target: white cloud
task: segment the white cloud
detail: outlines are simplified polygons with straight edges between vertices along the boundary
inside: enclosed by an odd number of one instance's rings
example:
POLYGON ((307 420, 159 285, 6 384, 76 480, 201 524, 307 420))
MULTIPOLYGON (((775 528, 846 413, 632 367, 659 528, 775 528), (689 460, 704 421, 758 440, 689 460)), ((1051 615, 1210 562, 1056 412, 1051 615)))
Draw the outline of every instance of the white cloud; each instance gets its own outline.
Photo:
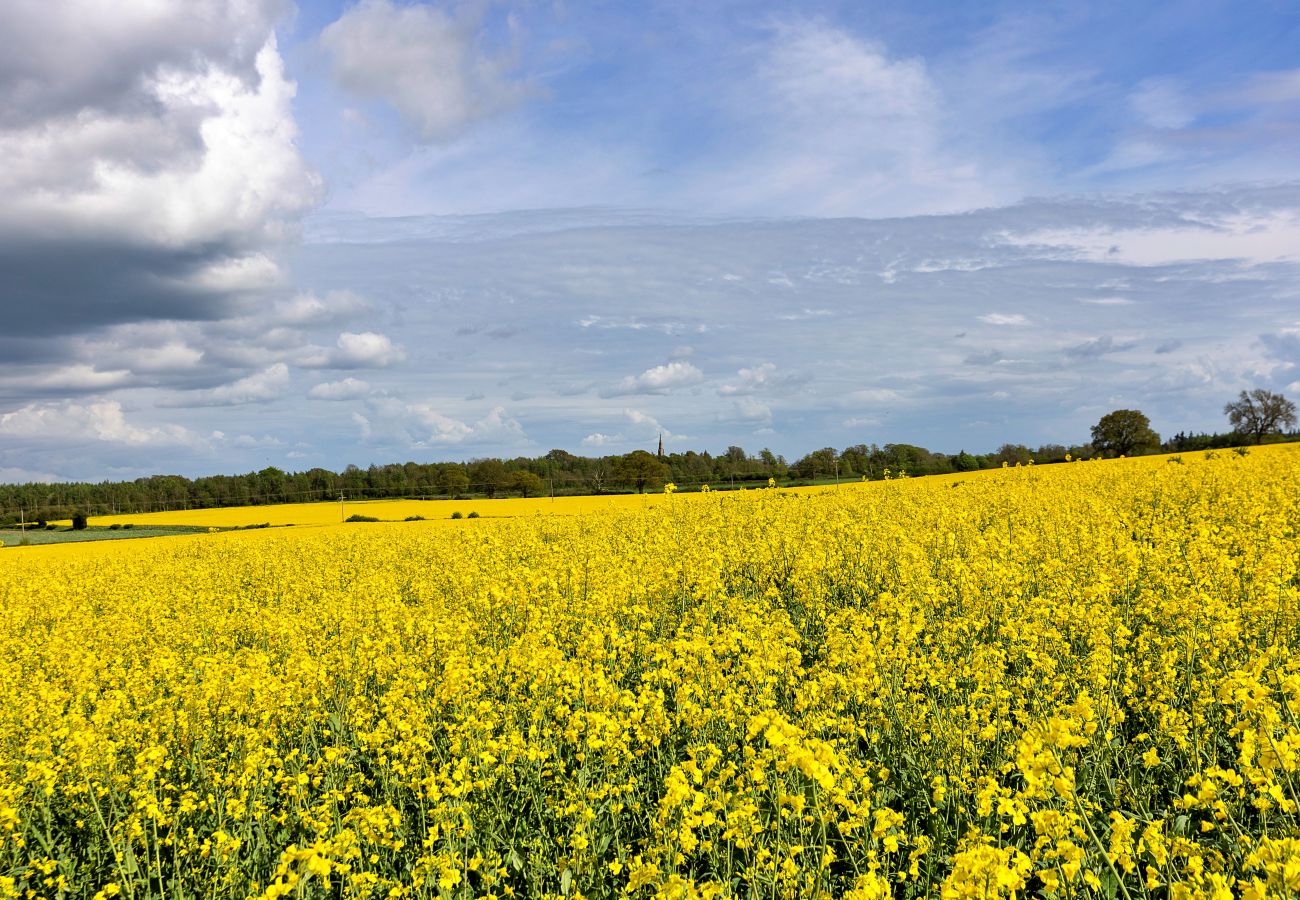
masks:
POLYGON ((662 425, 658 419, 640 410, 632 408, 623 408, 619 414, 623 422, 623 426, 618 432, 612 433, 599 431, 588 434, 581 441, 583 446, 594 448, 631 448, 653 449, 660 438, 667 444, 675 443, 680 444, 690 439, 688 436, 676 433, 662 425))
POLYGON ((275 254, 296 232, 298 218, 321 198, 320 182, 299 154, 292 102, 296 87, 286 76, 273 29, 288 7, 284 0, 156 0, 107 4, 92 0, 51 3, 16 0, 0 4, 0 97, 0 197, 0 269, 7 272, 14 308, 6 310, 6 331, 40 336, 78 334, 117 324, 174 319, 211 322, 230 317, 256 293, 282 284, 284 276, 275 254))
POLYGON ((354 412, 353 417, 365 439, 389 442, 412 448, 458 445, 487 446, 500 455, 528 443, 528 438, 521 423, 500 406, 493 407, 482 417, 472 423, 445 413, 440 407, 428 402, 409 402, 393 397, 374 397, 367 401, 367 416, 354 412))
POLYGON ((22 383, 31 388, 44 391, 53 391, 76 392, 105 390, 121 386, 129 381, 131 373, 126 369, 100 370, 90 365, 78 364, 60 368, 38 376, 24 379, 22 383))
POLYGON ((608 397, 635 394, 651 394, 666 393, 673 390, 698 384, 704 377, 703 372, 692 363, 680 361, 674 361, 669 363, 653 367, 635 376, 627 376, 602 394, 608 397))
POLYGON ((394 343, 385 335, 370 331, 358 333, 344 332, 339 335, 336 348, 332 350, 314 349, 300 358, 298 364, 307 368, 332 368, 339 369, 384 368, 404 360, 406 356, 404 349, 394 343))
POLYGON ((311 388, 308 392, 308 396, 312 398, 333 401, 340 401, 356 399, 363 397, 370 393, 371 387, 366 381, 348 377, 338 381, 319 383, 311 388))
POLYGON ((283 0, 193 0, 105 4, 96 0, 65 0, 53 5, 33 0, 11 0, 0 7, 0 34, 6 35, 6 59, 0 77, 6 100, 0 119, 6 124, 16 124, 91 108, 112 107, 116 101, 137 91, 140 71, 201 69, 210 64, 251 77, 254 58, 264 39, 285 10, 283 0))
POLYGON ((183 426, 173 424, 151 427, 139 427, 128 422, 120 403, 115 401, 101 401, 84 404, 69 401, 29 404, 11 412, 0 414, 0 434, 17 441, 53 441, 78 443, 96 441, 142 447, 161 446, 204 446, 207 441, 183 426))
POLYGON ((203 356, 202 351, 177 341, 170 341, 160 346, 143 348, 133 348, 133 355, 130 363, 132 371, 143 373, 170 373, 190 370, 198 366, 203 356))
POLYGON ((1080 298, 1079 302, 1085 304, 1103 306, 1125 306, 1134 304, 1134 300, 1121 296, 1107 296, 1109 297, 1091 298, 1080 298))
POLYGON ((528 85, 512 79, 513 60, 510 54, 491 55, 479 44, 479 20, 463 10, 457 17, 431 5, 396 5, 388 0, 363 0, 322 31, 320 41, 332 58, 334 78, 345 88, 365 98, 382 100, 391 105, 426 143, 450 139, 474 122, 511 107, 529 93, 528 85))
POLYGON ((752 368, 743 368, 738 371, 738 379, 734 382, 722 385, 718 390, 719 396, 735 396, 786 391, 806 381, 806 378, 791 374, 777 375, 777 365, 769 361, 752 368))
POLYGON ((276 304, 267 318, 277 324, 295 326, 315 325, 333 322, 365 313, 371 308, 366 299, 348 290, 329 291, 323 297, 313 293, 302 293, 276 304))
MULTIPOLYGON (((273 34, 255 56, 255 72, 243 73, 205 64, 189 70, 161 66, 142 69, 137 76, 144 92, 127 105, 115 97, 110 105, 47 118, 26 127, 0 129, 0 157, 6 160, 0 179, 6 198, 0 224, 46 232, 56 229, 71 234, 125 235, 164 248, 235 239, 244 246, 260 237, 276 239, 284 235, 283 220, 315 204, 318 188, 295 147, 296 131, 290 108, 295 86, 286 79, 273 34)), ((216 290, 266 283, 279 270, 260 250, 216 259, 192 278, 196 286, 216 290)))
POLYGON ((288 387, 290 375, 288 366, 283 363, 276 363, 264 369, 227 384, 209 389, 189 392, 159 401, 159 406, 170 407, 226 406, 234 406, 272 401, 282 396, 288 387))
POLYGON ((995 313, 984 314, 977 317, 980 321, 989 324, 999 326, 1017 326, 1029 324, 1027 317, 1021 314, 995 313))

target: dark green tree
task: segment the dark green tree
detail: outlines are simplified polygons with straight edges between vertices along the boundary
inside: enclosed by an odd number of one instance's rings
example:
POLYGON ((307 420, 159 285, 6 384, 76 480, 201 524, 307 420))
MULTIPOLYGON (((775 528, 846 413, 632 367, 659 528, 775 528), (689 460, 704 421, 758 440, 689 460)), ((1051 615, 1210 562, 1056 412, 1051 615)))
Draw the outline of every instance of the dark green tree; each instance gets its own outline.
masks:
POLYGON ((645 486, 656 483, 661 485, 669 479, 670 475, 668 467, 649 452, 642 450, 636 450, 620 458, 615 471, 616 480, 635 488, 638 493, 644 492, 645 486))
POLYGON ((794 463, 792 469, 797 476, 802 479, 809 479, 824 478, 835 475, 838 458, 838 452, 833 447, 826 447, 808 454, 794 463))
POLYGON ((458 496, 468 491, 470 480, 464 465, 457 463, 448 463, 440 465, 437 473, 437 483, 439 492, 449 496, 458 496))
POLYGON ((468 475, 471 486, 475 489, 483 492, 489 498, 495 497, 496 493, 507 488, 509 474, 502 460, 492 458, 473 460, 468 467, 468 475))
POLYGON ((522 470, 512 472, 507 483, 510 490, 519 493, 521 497, 539 496, 544 492, 544 484, 541 478, 533 472, 522 470))
POLYGON ((1100 453, 1118 456, 1124 456, 1154 451, 1160 446, 1160 436, 1151 429, 1148 417, 1137 410, 1120 409, 1107 414, 1091 429, 1092 444, 1100 453))
POLYGON ((996 463, 1006 462, 1010 467, 1019 464, 1024 465, 1033 461, 1033 453, 1029 448, 1021 444, 1006 443, 1002 445, 993 456, 996 463))

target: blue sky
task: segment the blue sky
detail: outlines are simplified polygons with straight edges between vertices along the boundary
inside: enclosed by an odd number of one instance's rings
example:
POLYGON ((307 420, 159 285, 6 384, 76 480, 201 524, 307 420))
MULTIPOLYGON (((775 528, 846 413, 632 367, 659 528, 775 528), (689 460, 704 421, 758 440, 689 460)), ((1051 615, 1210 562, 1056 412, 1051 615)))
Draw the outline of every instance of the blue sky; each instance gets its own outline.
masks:
POLYGON ((515 454, 625 452, 665 436, 670 448, 768 447, 792 456, 826 445, 907 440, 954 453, 1016 442, 1081 441, 1103 412, 1138 406, 1161 432, 1223 428, 1222 405, 1244 387, 1300 391, 1300 10, 1288 3, 1049 4, 865 3, 289 3, 285 0, 36 4, 25 0, 0 9, 0 186, 9 200, 0 212, 0 479, 109 478, 515 454))

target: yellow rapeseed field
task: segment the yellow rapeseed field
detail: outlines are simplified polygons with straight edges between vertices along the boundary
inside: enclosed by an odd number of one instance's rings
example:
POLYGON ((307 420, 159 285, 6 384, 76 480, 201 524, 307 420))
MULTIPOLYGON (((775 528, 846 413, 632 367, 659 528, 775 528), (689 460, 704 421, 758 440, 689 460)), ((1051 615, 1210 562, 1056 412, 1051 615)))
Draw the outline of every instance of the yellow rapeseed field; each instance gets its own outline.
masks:
POLYGON ((0 551, 0 895, 20 897, 853 897, 1285 897, 1300 891, 1300 541, 1300 451, 1286 447, 1013 469, 957 479, 900 480, 808 495, 774 491, 659 497, 656 503, 570 515, 253 531, 0 551))
POLYGON ((450 519, 453 512, 460 512, 464 516, 473 511, 486 518, 507 518, 542 515, 574 515, 621 509, 639 509, 659 503, 663 495, 620 495, 511 498, 456 500, 376 500, 287 504, 168 511, 91 517, 90 525, 133 524, 137 526, 176 525, 234 528, 266 523, 273 526, 337 524, 348 516, 358 514, 386 521, 400 521, 413 515, 431 519, 450 519))
MULTIPOLYGON (((463 517, 472 512, 483 518, 512 518, 529 516, 580 515, 596 512, 643 509, 664 502, 665 494, 611 494, 595 496, 517 497, 421 500, 406 499, 303 503, 177 510, 91 517, 90 524, 97 526, 131 524, 137 526, 190 526, 234 528, 266 524, 273 526, 340 524, 347 516, 358 514, 386 521, 400 521, 416 515, 430 520, 449 519, 458 511, 463 517)), ((834 486, 813 486, 795 489, 781 489, 806 494, 835 490, 834 486)), ((676 495, 689 500, 703 495, 691 493, 676 495)), ((863 488, 867 486, 847 481, 843 487, 863 488)), ((71 524, 68 519, 59 524, 71 524)))

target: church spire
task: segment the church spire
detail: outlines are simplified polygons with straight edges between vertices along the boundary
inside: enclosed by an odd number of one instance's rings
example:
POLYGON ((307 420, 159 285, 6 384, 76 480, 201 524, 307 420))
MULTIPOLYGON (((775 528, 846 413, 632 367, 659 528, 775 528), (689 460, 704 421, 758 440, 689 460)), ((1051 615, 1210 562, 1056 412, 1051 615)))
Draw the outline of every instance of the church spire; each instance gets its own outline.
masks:
POLYGON ((664 451, 662 431, 659 435, 657 455, 658 459, 663 459, 664 455, 664 451))

